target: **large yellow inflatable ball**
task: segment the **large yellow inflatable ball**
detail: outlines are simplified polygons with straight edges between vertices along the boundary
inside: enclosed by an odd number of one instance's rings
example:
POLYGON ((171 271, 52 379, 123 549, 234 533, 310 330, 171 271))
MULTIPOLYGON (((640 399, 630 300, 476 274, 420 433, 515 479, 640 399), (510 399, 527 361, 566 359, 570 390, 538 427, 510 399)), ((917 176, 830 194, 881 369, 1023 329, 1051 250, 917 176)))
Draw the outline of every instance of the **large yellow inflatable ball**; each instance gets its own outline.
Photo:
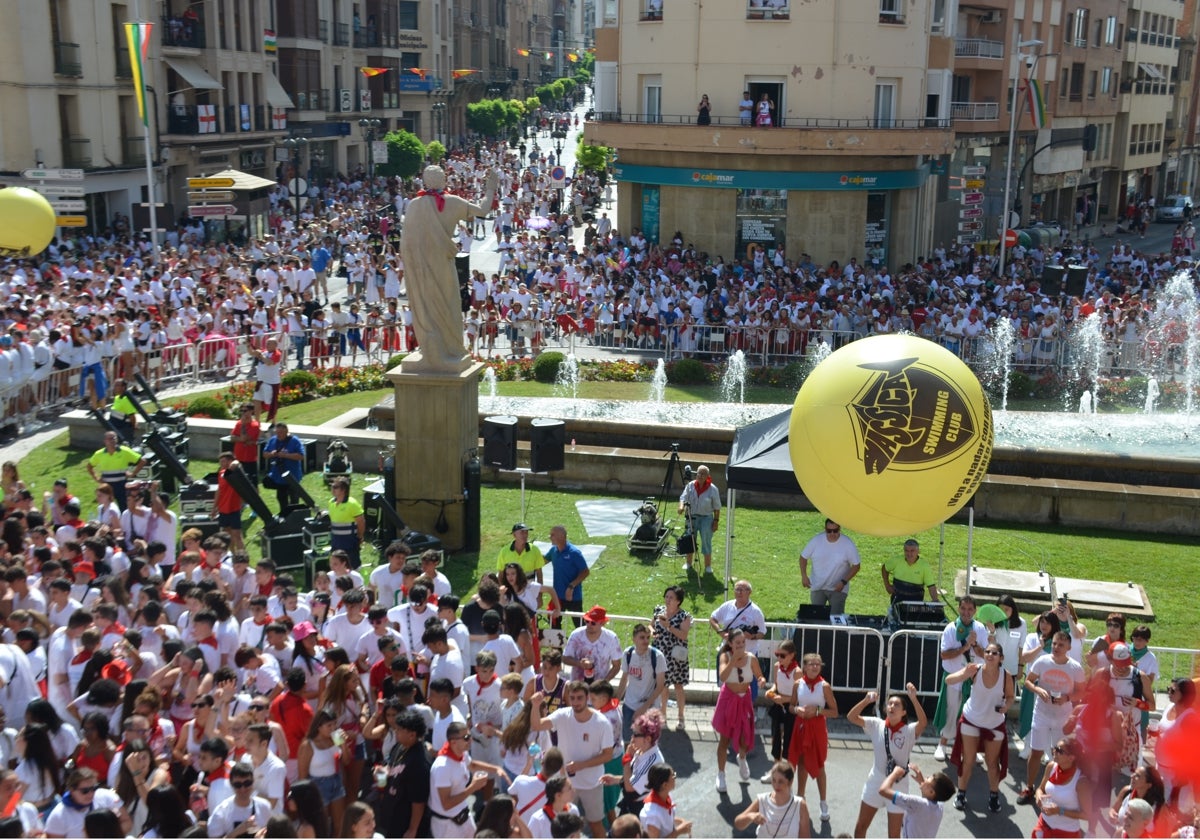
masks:
POLYGON ((53 237, 56 225, 55 211, 40 193, 24 187, 0 188, 0 257, 26 258, 35 255, 46 249, 53 237))
POLYGON ((831 354, 808 376, 795 401, 789 426, 789 446, 794 472, 806 496, 818 511, 850 530, 877 536, 896 536, 914 534, 945 521, 968 502, 985 476, 994 443, 990 404, 978 379, 960 359, 941 346, 911 335, 886 335, 855 341, 831 354))

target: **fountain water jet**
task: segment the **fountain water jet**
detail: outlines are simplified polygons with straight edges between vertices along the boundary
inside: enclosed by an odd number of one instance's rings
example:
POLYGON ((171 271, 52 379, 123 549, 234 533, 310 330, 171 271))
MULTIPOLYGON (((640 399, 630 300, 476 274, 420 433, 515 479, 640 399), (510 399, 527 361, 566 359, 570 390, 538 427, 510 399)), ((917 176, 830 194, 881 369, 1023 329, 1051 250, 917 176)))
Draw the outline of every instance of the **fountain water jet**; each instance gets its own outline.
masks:
POLYGON ((998 380, 1000 395, 1000 411, 1007 411, 1007 405, 1012 364, 1012 353, 1015 340, 1015 335, 1011 320, 1006 317, 998 318, 991 330, 992 342, 992 353, 987 365, 988 372, 998 380))
POLYGON ((579 375, 579 363, 577 357, 572 353, 566 356, 560 364, 555 377, 554 391, 557 396, 569 398, 573 400, 578 397, 579 375))
POLYGON ((741 404, 745 402, 745 387, 747 376, 747 365, 743 351, 738 349, 728 357, 721 379, 720 386, 721 397, 723 402, 741 404))
POLYGON ((484 396, 493 398, 497 396, 497 378, 495 372, 491 367, 486 367, 481 377, 481 386, 484 396))
POLYGON ((1147 380, 1147 390, 1144 407, 1146 414, 1153 414, 1156 408, 1156 404, 1160 394, 1160 390, 1158 382, 1156 378, 1152 376, 1147 380))
POLYGON ((667 384, 667 378, 664 359, 658 358, 655 369, 651 382, 649 401, 653 403, 663 403, 665 396, 665 391, 667 384))

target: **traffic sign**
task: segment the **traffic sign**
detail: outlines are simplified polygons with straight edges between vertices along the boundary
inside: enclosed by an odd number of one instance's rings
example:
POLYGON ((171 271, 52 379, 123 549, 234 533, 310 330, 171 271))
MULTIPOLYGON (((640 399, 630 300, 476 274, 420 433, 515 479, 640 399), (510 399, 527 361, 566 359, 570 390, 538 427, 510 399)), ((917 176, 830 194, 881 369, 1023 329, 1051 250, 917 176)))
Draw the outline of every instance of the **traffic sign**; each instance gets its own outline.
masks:
POLYGON ((56 216, 56 226, 63 227, 85 227, 87 224, 87 217, 78 215, 64 216, 56 216))
POLYGON ((212 201, 229 202, 234 200, 236 196, 233 191, 225 190, 211 190, 213 191, 188 192, 188 202, 201 202, 212 201))
POLYGON ((231 205, 200 205, 200 206, 188 206, 188 214, 193 217, 216 216, 224 216, 236 213, 236 208, 231 205))
POLYGON ((977 231, 982 229, 983 223, 977 220, 961 222, 958 223, 958 231, 977 231))
POLYGON ((965 187, 973 189, 982 189, 985 185, 984 179, 967 179, 965 182, 965 187))
POLYGON ((1004 243, 1007 248, 1014 248, 1018 243, 1018 235, 1016 231, 1012 229, 1008 229, 1004 235, 1004 243))
POLYGON ((234 186, 235 182, 233 178, 223 177, 217 178, 187 178, 187 185, 189 189, 226 188, 230 188, 234 186))
POLYGON ((962 174, 968 177, 973 176, 977 176, 986 174, 987 168, 984 166, 964 166, 962 170, 962 174))
POLYGON ((981 218, 984 214, 982 207, 968 207, 960 210, 960 218, 962 219, 981 218))
POLYGON ((957 238, 958 244, 965 244, 974 243, 980 241, 980 235, 976 234, 960 234, 957 238))
POLYGON ((85 187, 81 185, 70 185, 54 184, 38 182, 29 185, 29 188, 34 190, 47 197, 57 196, 70 197, 80 197, 85 195, 85 187))
POLYGON ((84 174, 82 169, 27 169, 22 171, 22 177, 32 180, 83 180, 84 174))
POLYGON ((81 200, 67 200, 51 199, 50 204, 56 213, 75 213, 87 211, 86 202, 81 200))
POLYGON ((971 205, 982 204, 984 200, 984 194, 981 192, 966 192, 962 194, 962 203, 964 204, 971 205))

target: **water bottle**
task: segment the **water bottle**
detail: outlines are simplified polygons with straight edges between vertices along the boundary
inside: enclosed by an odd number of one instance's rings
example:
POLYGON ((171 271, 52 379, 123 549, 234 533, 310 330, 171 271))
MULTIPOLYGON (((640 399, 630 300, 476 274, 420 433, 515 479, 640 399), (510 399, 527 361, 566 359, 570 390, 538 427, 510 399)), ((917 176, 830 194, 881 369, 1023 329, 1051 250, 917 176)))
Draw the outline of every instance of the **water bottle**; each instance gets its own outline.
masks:
POLYGON ((542 752, 539 743, 535 742, 529 746, 528 751, 532 761, 532 765, 534 773, 537 774, 541 772, 541 756, 542 752))

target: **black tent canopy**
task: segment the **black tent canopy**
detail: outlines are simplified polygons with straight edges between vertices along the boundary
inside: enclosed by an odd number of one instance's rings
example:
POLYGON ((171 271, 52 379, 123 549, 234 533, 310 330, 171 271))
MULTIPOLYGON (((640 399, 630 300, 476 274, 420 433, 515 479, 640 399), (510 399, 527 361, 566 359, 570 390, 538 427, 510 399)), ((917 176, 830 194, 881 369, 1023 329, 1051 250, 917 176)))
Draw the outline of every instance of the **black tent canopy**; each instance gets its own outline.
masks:
POLYGON ((802 492, 794 473, 788 445, 791 410, 789 409, 736 430, 726 468, 726 483, 729 490, 749 490, 774 493, 795 494, 802 492))

